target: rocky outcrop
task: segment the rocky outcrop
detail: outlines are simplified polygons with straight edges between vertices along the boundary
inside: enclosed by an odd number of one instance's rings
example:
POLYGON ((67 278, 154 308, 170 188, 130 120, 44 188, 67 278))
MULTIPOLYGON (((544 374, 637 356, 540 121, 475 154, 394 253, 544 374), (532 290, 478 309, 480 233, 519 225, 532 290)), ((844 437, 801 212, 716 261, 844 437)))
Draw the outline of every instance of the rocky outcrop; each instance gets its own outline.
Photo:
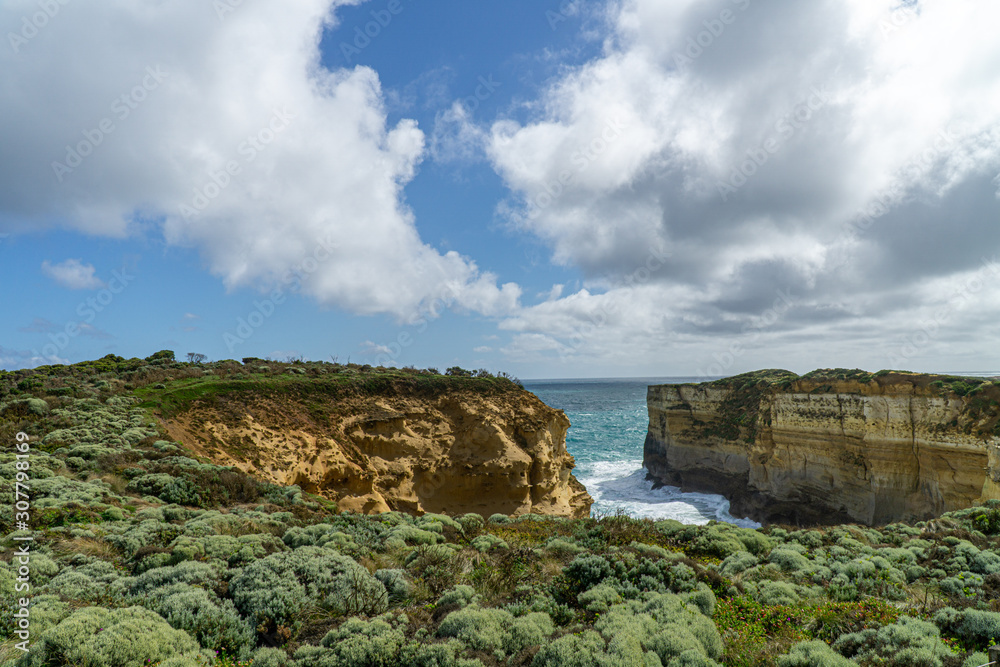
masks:
POLYGON ((570 472, 576 464, 564 445, 569 421, 563 412, 549 407, 532 394, 521 389, 489 394, 462 390, 420 396, 399 392, 336 398, 313 397, 307 401, 260 395, 241 395, 238 400, 205 402, 162 421, 172 437, 218 465, 233 465, 253 475, 283 485, 298 484, 303 490, 334 500, 341 509, 371 513, 398 510, 410 513, 546 514, 577 518, 588 516, 592 498, 570 472))
POLYGON ((649 428, 644 449, 644 463, 650 479, 687 490, 721 493, 731 500, 731 514, 767 523, 828 524, 855 522, 872 525, 926 519, 991 498, 1000 498, 1000 426, 1000 387, 984 380, 903 373, 826 370, 800 377, 786 371, 764 371, 709 383, 649 386, 648 395, 649 428))

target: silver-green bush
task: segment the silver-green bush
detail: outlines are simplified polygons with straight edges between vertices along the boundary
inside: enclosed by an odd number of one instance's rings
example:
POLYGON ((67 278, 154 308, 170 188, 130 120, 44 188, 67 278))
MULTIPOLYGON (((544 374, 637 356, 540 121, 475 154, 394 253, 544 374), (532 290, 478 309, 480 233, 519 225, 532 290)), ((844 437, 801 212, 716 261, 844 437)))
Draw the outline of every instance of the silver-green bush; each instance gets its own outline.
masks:
POLYGON ((276 553, 246 566, 231 580, 229 589, 237 608, 256 624, 274 624, 296 629, 300 626, 299 615, 307 606, 317 606, 338 614, 377 614, 385 611, 388 605, 388 594, 383 584, 352 559, 331 549, 307 546, 288 552, 276 553))
POLYGON ((42 634, 32 649, 18 664, 22 667, 75 667, 79 665, 91 665, 103 667, 133 667, 186 654, 199 653, 199 644, 185 632, 173 629, 162 617, 144 607, 132 607, 112 610, 96 607, 89 607, 78 610, 42 634))

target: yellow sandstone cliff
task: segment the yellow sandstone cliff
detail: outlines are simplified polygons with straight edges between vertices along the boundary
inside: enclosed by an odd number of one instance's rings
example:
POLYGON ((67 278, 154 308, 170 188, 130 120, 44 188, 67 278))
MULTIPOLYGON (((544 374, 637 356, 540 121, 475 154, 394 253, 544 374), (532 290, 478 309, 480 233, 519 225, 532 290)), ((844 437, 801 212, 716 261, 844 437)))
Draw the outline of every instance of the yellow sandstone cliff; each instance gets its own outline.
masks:
POLYGON ((298 484, 303 490, 334 500, 342 510, 372 513, 396 510, 412 513, 546 514, 577 518, 588 516, 592 499, 571 472, 575 464, 564 443, 570 422, 562 411, 549 407, 532 394, 521 389, 491 394, 459 390, 429 395, 408 395, 405 391, 304 401, 263 395, 242 395, 237 399, 198 403, 189 410, 162 420, 171 437, 219 465, 233 465, 257 477, 283 485, 298 484))
POLYGON ((644 463, 652 480, 688 490, 719 493, 730 498, 732 514, 768 523, 808 524, 854 522, 872 525, 925 519, 1000 496, 1000 427, 1000 388, 989 381, 902 373, 826 370, 799 377, 786 371, 764 371, 710 383, 650 386, 647 393, 649 428, 644 450, 644 463))

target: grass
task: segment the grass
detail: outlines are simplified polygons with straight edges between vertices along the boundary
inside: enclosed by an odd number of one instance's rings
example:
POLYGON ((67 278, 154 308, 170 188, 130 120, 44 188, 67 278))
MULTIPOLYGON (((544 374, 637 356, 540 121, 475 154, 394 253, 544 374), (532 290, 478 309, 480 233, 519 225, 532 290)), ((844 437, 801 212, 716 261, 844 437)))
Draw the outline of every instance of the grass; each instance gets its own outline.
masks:
POLYGON ((777 657, 787 653, 794 643, 816 639, 831 643, 844 634, 892 624, 900 617, 900 609, 890 603, 874 598, 853 602, 825 602, 813 605, 765 605, 748 596, 742 595, 718 601, 713 619, 722 635, 725 646, 724 663, 729 666, 750 667, 765 664, 774 664, 777 657))
POLYGON ((220 397, 230 398, 242 395, 289 398, 302 401, 309 407, 311 413, 324 413, 330 409, 328 401, 362 395, 435 395, 453 391, 470 391, 487 394, 521 391, 514 383, 506 379, 493 377, 458 377, 438 375, 415 375, 394 369, 375 369, 367 373, 338 373, 317 377, 272 373, 252 373, 233 378, 206 377, 177 379, 136 389, 135 393, 141 400, 139 407, 158 411, 163 417, 171 417, 189 410, 197 403, 211 401, 220 397))

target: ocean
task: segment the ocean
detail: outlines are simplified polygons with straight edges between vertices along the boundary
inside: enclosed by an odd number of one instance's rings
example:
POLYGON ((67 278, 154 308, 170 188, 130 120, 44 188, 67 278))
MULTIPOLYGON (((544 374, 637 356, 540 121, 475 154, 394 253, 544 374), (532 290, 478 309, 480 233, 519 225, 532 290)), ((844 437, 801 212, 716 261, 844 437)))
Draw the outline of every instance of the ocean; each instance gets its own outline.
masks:
POLYGON ((653 483, 645 479, 646 472, 642 465, 643 445, 647 430, 646 390, 649 384, 696 382, 705 378, 674 377, 668 378, 593 379, 577 380, 524 380, 524 387, 534 393, 545 403, 566 413, 572 425, 567 436, 567 448, 576 460, 575 475, 594 499, 592 516, 622 512, 632 516, 676 520, 686 524, 704 524, 713 519, 748 527, 760 526, 753 521, 733 518, 729 513, 729 502, 721 495, 681 492, 677 487, 664 487, 653 491, 653 483))

